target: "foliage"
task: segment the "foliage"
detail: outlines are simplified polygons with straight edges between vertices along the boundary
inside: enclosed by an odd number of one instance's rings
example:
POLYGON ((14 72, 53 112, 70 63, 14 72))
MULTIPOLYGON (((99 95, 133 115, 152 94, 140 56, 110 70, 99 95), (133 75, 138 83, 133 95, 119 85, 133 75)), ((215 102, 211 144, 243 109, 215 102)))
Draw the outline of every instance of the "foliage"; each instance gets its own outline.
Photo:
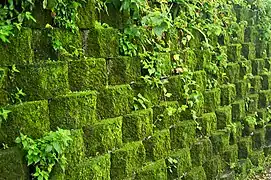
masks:
POLYGON ((65 165, 67 164, 64 152, 68 145, 69 141, 71 141, 70 132, 71 131, 59 129, 55 132, 50 132, 45 136, 39 139, 35 140, 32 139, 26 135, 20 134, 20 137, 16 138, 16 143, 22 144, 23 148, 27 153, 26 158, 29 167, 31 165, 35 167, 35 172, 31 175, 39 180, 44 180, 42 179, 48 180, 50 173, 57 162, 59 164, 63 171, 65 171, 65 165))
POLYGON ((149 107, 150 103, 150 101, 139 93, 140 94, 136 95, 138 96, 133 98, 134 104, 133 103, 134 109, 134 110, 138 110, 142 108, 145 109, 147 109, 149 107))

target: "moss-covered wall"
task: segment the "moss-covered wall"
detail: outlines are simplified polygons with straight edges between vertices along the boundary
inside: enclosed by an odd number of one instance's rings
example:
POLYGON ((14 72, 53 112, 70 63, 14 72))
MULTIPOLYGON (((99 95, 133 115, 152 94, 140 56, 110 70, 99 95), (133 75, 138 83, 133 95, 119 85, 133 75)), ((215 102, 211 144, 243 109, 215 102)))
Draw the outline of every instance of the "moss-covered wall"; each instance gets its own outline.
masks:
MULTIPOLYGON (((253 32, 253 27, 249 26, 245 29, 240 25, 240 32, 238 42, 233 44, 229 41, 223 42, 227 52, 229 62, 225 72, 229 77, 225 82, 221 81, 217 88, 206 90, 206 77, 208 73, 203 63, 208 63, 211 58, 205 50, 196 49, 191 55, 187 55, 188 66, 195 71, 193 77, 205 99, 196 109, 198 118, 196 123, 190 115, 177 113, 169 115, 168 108, 177 108, 181 106, 183 84, 181 75, 171 75, 170 54, 163 54, 165 71, 169 74, 167 88, 172 95, 168 101, 164 101, 159 90, 150 88, 137 81, 142 74, 139 58, 119 56, 118 37, 118 29, 95 27, 94 3, 89 0, 86 7, 79 11, 79 23, 80 33, 74 34, 65 30, 54 29, 53 33, 62 41, 64 47, 69 48, 69 44, 85 50, 87 58, 79 60, 75 60, 61 56, 54 51, 46 34, 47 30, 41 28, 52 20, 45 10, 34 13, 38 23, 26 26, 12 38, 10 44, 0 44, 0 105, 12 111, 6 121, 0 122, 0 150, 0 179, 11 180, 19 179, 26 180, 30 179, 29 170, 26 165, 22 152, 16 147, 14 140, 21 132, 33 138, 39 138, 49 131, 58 128, 73 129, 72 134, 74 142, 70 144, 67 154, 68 165, 65 174, 56 166, 50 179, 82 180, 87 179, 103 180, 116 179, 131 179, 162 180, 183 178, 189 180, 200 180, 245 178, 253 167, 261 167, 265 158, 271 155, 271 124, 262 124, 262 120, 269 122, 269 113, 268 108, 271 102, 271 54, 267 53, 271 43, 257 41, 257 32, 253 32), (146 109, 133 111, 133 99, 139 92, 150 101, 151 105, 146 109), (25 94, 20 105, 10 105, 8 94, 13 92, 16 87, 22 88, 25 94), (8 70, 15 64, 20 73, 7 74, 8 70), (257 125, 251 124, 250 119, 257 113, 257 125), (251 79, 245 78, 252 72, 251 79)), ((110 13, 115 19, 102 15, 102 20, 114 27, 122 27, 122 22, 118 12, 111 9, 110 13)), ((237 12, 237 18, 244 18, 244 14, 237 12)))

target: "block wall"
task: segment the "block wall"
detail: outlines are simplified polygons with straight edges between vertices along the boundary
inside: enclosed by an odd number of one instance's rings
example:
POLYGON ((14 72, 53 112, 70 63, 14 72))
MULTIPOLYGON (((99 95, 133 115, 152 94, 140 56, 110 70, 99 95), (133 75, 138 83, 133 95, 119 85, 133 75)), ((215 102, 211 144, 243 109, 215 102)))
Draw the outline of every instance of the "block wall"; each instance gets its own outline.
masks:
MULTIPOLYGON (((122 16, 115 10, 110 10, 110 14, 116 14, 113 19, 106 15, 102 15, 101 20, 116 28, 95 27, 96 16, 93 2, 89 0, 86 6, 79 11, 79 18, 78 25, 81 32, 75 34, 65 30, 55 28, 53 32, 61 41, 65 48, 75 47, 84 49, 86 58, 74 59, 60 55, 53 50, 47 35, 47 30, 42 28, 51 21, 51 17, 41 19, 36 15, 38 24, 27 25, 11 39, 11 43, 0 45, 0 105, 12 111, 9 115, 7 121, 0 122, 0 145, 6 145, 0 148, 0 179, 15 180, 13 179, 29 180, 31 169, 27 168, 23 152, 16 145, 14 140, 21 132, 33 138, 39 138, 58 127, 72 130, 73 143, 71 143, 66 154, 68 164, 64 173, 56 167, 51 175, 51 179, 66 179, 70 180, 97 179, 111 180, 133 179, 148 180, 153 179, 162 180, 183 178, 187 180, 236 179, 244 179, 253 167, 260 167, 271 152, 271 128, 269 107, 271 100, 271 65, 270 42, 261 41, 257 39, 258 35, 250 24, 245 28, 240 25, 240 34, 235 38, 239 40, 222 42, 227 53, 229 63, 225 71, 229 78, 223 81, 219 81, 219 86, 212 89, 206 89, 206 78, 209 74, 202 63, 209 63, 208 52, 198 48, 193 49, 194 56, 187 56, 189 67, 194 70, 194 77, 204 98, 204 102, 196 109, 198 117, 195 121, 190 115, 182 113, 168 114, 169 108, 179 108, 182 104, 182 74, 172 74, 171 53, 163 54, 165 67, 169 67, 167 89, 173 95, 165 102, 160 91, 146 86, 139 81, 142 72, 139 58, 120 56, 119 51, 119 41, 118 28, 122 27, 121 20, 122 16), (151 107, 134 111, 133 106, 133 98, 139 94, 150 100, 151 107), (22 98, 22 103, 15 105, 11 105, 9 94, 14 92, 17 86, 22 89, 26 95, 22 98), (9 73, 15 63, 19 73, 9 73), (256 115, 257 125, 251 123, 251 119, 256 115)), ((236 13, 238 18, 244 18, 241 13, 236 13)), ((40 11, 36 12, 48 14, 46 10, 40 11)), ((218 37, 215 43, 221 43, 218 37)))

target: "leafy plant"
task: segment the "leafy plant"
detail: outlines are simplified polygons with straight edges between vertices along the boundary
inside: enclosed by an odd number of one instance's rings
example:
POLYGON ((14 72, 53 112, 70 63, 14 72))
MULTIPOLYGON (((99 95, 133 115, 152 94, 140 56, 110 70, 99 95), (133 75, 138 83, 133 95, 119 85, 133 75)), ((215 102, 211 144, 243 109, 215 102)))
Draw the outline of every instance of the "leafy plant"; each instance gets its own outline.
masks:
POLYGON ((138 96, 133 98, 134 102, 134 110, 138 110, 142 108, 145 109, 147 109, 150 105, 150 101, 139 93, 140 94, 136 95, 138 96))
POLYGON ((68 146, 70 141, 72 140, 70 136, 70 130, 65 130, 59 129, 55 132, 50 132, 45 136, 39 139, 35 140, 32 139, 26 135, 20 133, 20 136, 16 138, 16 143, 21 144, 23 148, 27 153, 26 157, 28 166, 35 166, 35 172, 31 175, 39 180, 44 180, 42 179, 48 180, 51 172, 56 163, 59 164, 63 171, 65 171, 65 166, 67 163, 64 152, 68 146))

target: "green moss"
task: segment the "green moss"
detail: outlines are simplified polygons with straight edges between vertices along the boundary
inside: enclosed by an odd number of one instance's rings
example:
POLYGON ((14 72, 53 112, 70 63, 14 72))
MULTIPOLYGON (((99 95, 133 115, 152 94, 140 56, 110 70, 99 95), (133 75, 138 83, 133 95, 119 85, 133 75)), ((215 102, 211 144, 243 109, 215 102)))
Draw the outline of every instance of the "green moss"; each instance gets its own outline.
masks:
POLYGON ((265 73, 261 75, 262 79, 262 89, 265 90, 271 89, 271 73, 265 73))
POLYGON ((257 94, 252 94, 248 96, 248 99, 246 103, 247 103, 247 112, 252 113, 252 114, 256 112, 258 109, 259 99, 259 95, 257 94))
POLYGON ((196 122, 192 120, 184 120, 186 121, 177 122, 177 124, 170 129, 170 135, 171 145, 172 149, 185 148, 189 148, 195 140, 196 132, 196 122))
POLYGON ((123 138, 122 136, 124 142, 133 141, 137 141, 142 140, 147 137, 152 136, 153 130, 153 113, 152 109, 145 109, 147 110, 143 110, 135 111, 130 114, 123 116, 122 130, 123 136, 123 138))
POLYGON ((78 17, 77 26, 81 29, 88 29, 94 27, 96 16, 95 1, 93 0, 87 0, 86 2, 82 4, 82 7, 79 7, 78 10, 78 17))
MULTIPOLYGON (((271 61, 270 57, 266 58, 265 59, 265 70, 266 68, 268 72, 269 71, 271 70, 271 61)), ((270 49, 270 56, 271 54, 271 45, 269 45, 270 49)))
POLYGON ((236 144, 241 136, 242 136, 244 127, 242 123, 241 122, 241 121, 233 123, 227 128, 231 128, 229 129, 228 129, 230 133, 230 145, 236 144))
POLYGON ((78 171, 78 167, 85 158, 85 149, 83 137, 83 133, 82 129, 76 129, 78 130, 73 130, 71 131, 71 135, 72 141, 69 142, 68 147, 65 151, 64 154, 67 161, 67 164, 65 168, 65 172, 62 171, 61 167, 57 164, 53 169, 53 170, 50 175, 50 179, 55 180, 65 180, 67 179, 74 180, 78 178, 73 174, 76 174, 78 171))
POLYGON ((252 137, 252 148, 255 149, 262 149, 264 147, 265 143, 265 129, 256 129, 254 132, 253 136, 252 137))
POLYGON ((264 157, 264 152, 261 150, 257 150, 259 151, 253 151, 250 156, 251 157, 249 157, 253 165, 261 169, 262 171, 264 167, 265 155, 264 157))
POLYGON ((78 60, 69 62, 69 73, 68 71, 69 76, 69 80, 70 88, 72 91, 93 90, 98 90, 107 85, 107 76, 106 63, 105 59, 97 58, 86 58, 88 59, 83 59, 79 61, 78 60))
POLYGON ((32 49, 31 48, 32 33, 31 29, 27 28, 23 28, 19 31, 14 32, 15 36, 10 38, 10 43, 4 44, 2 41, 0 44, 0 57, 1 61, 0 62, 0 66, 10 66, 14 64, 28 64, 33 62, 33 56, 34 54, 32 49))
POLYGON ((227 48, 227 52, 228 60, 231 62, 238 62, 240 60, 241 56, 241 50, 242 46, 239 44, 231 44, 233 45, 228 45, 227 48))
POLYGON ((158 53, 157 55, 157 59, 158 58, 160 62, 157 66, 157 68, 161 70, 162 75, 170 75, 172 72, 172 67, 171 62, 170 53, 158 53))
POLYGON ((108 64, 109 84, 112 85, 123 84, 130 83, 136 80, 141 76, 140 67, 141 66, 140 61, 138 58, 124 56, 120 56, 115 58, 111 58, 108 60, 108 64))
POLYGON ((247 136, 249 137, 242 137, 239 139, 238 146, 238 157, 239 159, 244 158, 248 158, 250 154, 252 151, 252 142, 251 137, 247 136))
POLYGON ((242 46, 242 54, 245 58, 250 60, 255 58, 256 55, 255 52, 256 54, 255 49, 255 45, 252 43, 243 43, 242 46))
POLYGON ((106 154, 102 156, 97 156, 93 158, 89 158, 82 161, 79 165, 77 169, 78 169, 73 176, 71 180, 84 180, 95 179, 97 180, 110 179, 110 166, 111 164, 110 159, 110 155, 108 154, 106 154))
POLYGON ((150 160, 156 161, 167 156, 171 148, 170 143, 170 134, 169 130, 160 130, 162 131, 157 131, 150 137, 143 141, 144 146, 146 150, 146 157, 150 160))
POLYGON ((8 115, 8 119, 4 122, 2 122, 2 125, 0 131, 0 144, 4 143, 8 145, 9 146, 11 146, 15 144, 15 139, 19 136, 20 132, 31 137, 32 138, 39 138, 43 136, 44 134, 50 130, 49 114, 48 107, 48 102, 46 101, 32 101, 34 102, 30 102, 19 104, 20 105, 9 106, 7 109, 13 112, 8 115))
POLYGON ((161 102, 160 104, 153 107, 154 121, 155 130, 156 129, 160 129, 169 128, 170 126, 175 124, 179 119, 179 114, 177 110, 178 108, 178 102, 176 101, 163 101, 165 102, 161 102), (172 109, 176 111, 175 113, 171 112, 171 108, 172 109))
POLYGON ((22 151, 21 151, 17 148, 13 147, 5 150, 0 150, 0 168, 1 176, 0 174, 1 179, 8 179, 13 180, 11 179, 22 180, 27 180, 29 179, 29 175, 25 160, 24 159, 22 151))
POLYGON ((239 81, 235 83, 236 91, 236 97, 242 99, 243 99, 247 96, 248 90, 248 81, 242 80, 243 81, 239 81))
POLYGON ((250 78, 250 85, 251 83, 250 92, 253 93, 257 93, 261 90, 262 84, 261 86, 262 81, 262 77, 260 76, 254 76, 250 78))
MULTIPOLYGON (((68 30, 63 29, 59 29, 55 28, 51 33, 52 33, 52 38, 53 36, 56 41, 60 41, 61 45, 64 49, 70 53, 72 53, 76 50, 82 50, 83 45, 82 44, 82 38, 80 33, 78 32, 76 32, 74 33, 68 30)), ((63 54, 59 54, 59 59, 62 60, 67 61, 69 58, 64 57, 67 55, 63 54)))
POLYGON ((267 43, 264 41, 257 41, 255 46, 256 48, 256 58, 266 58, 267 54, 266 53, 267 47, 267 43))
POLYGON ((167 91, 173 95, 169 98, 169 100, 176 101, 181 101, 183 100, 182 87, 184 86, 182 78, 184 77, 181 75, 177 75, 175 76, 170 76, 168 79, 168 83, 165 84, 167 91))
POLYGON ((227 127, 228 124, 229 126, 232 121, 232 107, 230 106, 225 106, 217 108, 216 112, 214 113, 216 113, 217 121, 217 129, 223 129, 227 127))
POLYGON ((240 67, 238 63, 228 63, 227 65, 227 69, 226 67, 225 72, 228 78, 225 80, 229 83, 235 83, 239 78, 240 73, 239 70, 240 72, 240 67))
POLYGON ((96 122, 96 93, 93 91, 87 91, 85 92, 71 93, 67 95, 59 96, 50 100, 49 107, 50 112, 50 116, 51 128, 55 130, 59 127, 63 129, 79 129, 87 125, 90 125, 96 122))
POLYGON ((220 99, 221 93, 220 89, 216 88, 218 89, 209 90, 205 91, 204 96, 204 111, 207 112, 214 112, 216 109, 220 104, 220 99))
POLYGON ((251 171, 252 165, 251 161, 249 160, 251 159, 246 158, 248 159, 240 159, 238 164, 236 168, 235 169, 237 176, 238 174, 237 179, 246 179, 251 171))
POLYGON ((145 155, 145 150, 143 144, 139 141, 137 142, 128 143, 122 148, 112 152, 111 157, 111 179, 124 179, 132 176, 142 165, 145 161, 146 153, 145 155))
POLYGON ((221 154, 228 148, 229 144, 229 137, 230 137, 228 132, 220 130, 219 130, 215 132, 214 132, 210 138, 213 146, 213 150, 215 154, 221 154))
POLYGON ((264 128, 266 124, 267 116, 269 112, 268 113, 267 108, 262 108, 264 109, 260 109, 256 112, 257 114, 256 118, 257 124, 255 126, 256 129, 264 128))
POLYGON ((102 89, 100 89, 97 101, 97 109, 98 117, 101 119, 115 117, 120 116, 126 114, 130 112, 132 108, 133 98, 133 92, 130 86, 128 85, 120 85, 116 86, 110 86, 106 88, 102 89))
POLYGON ((206 76, 207 76, 205 71, 201 70, 202 71, 197 71, 193 72, 193 79, 195 82, 197 86, 196 85, 195 89, 202 92, 206 89, 207 80, 206 76))
POLYGON ((244 38, 245 42, 250 42, 254 43, 256 40, 256 36, 257 30, 256 32, 256 27, 252 26, 248 26, 247 28, 246 26, 245 33, 245 40, 244 38))
POLYGON ((198 141, 193 144, 192 145, 190 150, 191 154, 191 158, 193 167, 200 166, 204 165, 203 164, 204 156, 203 152, 204 154, 204 146, 203 142, 199 141, 198 141))
POLYGON ((136 175, 135 179, 138 180, 142 180, 159 179, 167 179, 167 167, 164 159, 154 162, 151 163, 143 167, 136 175))
POLYGON ((236 89, 234 84, 230 84, 226 85, 223 85, 219 88, 221 88, 221 104, 222 106, 227 105, 229 105, 235 100, 236 96, 236 89))
POLYGON ((117 118, 102 120, 102 121, 91 126, 84 127, 84 138, 86 146, 88 156, 95 156, 96 154, 100 154, 105 153, 116 148, 118 148, 122 146, 122 117, 117 117, 117 118))
POLYGON ((85 52, 87 56, 94 57, 117 57, 119 54, 118 33, 116 29, 110 28, 97 27, 89 29, 87 32, 84 33, 83 37, 83 41, 85 41, 85 52))
POLYGON ((183 50, 180 55, 181 55, 182 59, 183 57, 184 65, 190 69, 188 70, 195 71, 196 67, 197 67, 198 61, 196 54, 193 50, 189 49, 190 50, 183 50))
POLYGON ((8 104, 9 102, 8 94, 7 91, 0 89, 0 106, 4 106, 8 104))
POLYGON ((235 165, 236 163, 237 165, 238 159, 238 147, 235 143, 234 145, 231 145, 226 148, 222 155, 223 160, 226 162, 227 166, 227 168, 228 170, 232 168, 231 167, 235 165))
POLYGON ((269 146, 271 145, 271 123, 270 123, 266 125, 266 130, 265 137, 266 145, 269 146))
MULTIPOLYGON (((32 48, 34 52, 34 57, 33 61, 35 62, 39 62, 47 60, 50 58, 56 60, 57 58, 57 54, 55 50, 53 48, 51 39, 48 36, 49 30, 32 29, 32 48)), ((46 25, 42 26, 45 27, 45 26, 46 25)))
POLYGON ((258 103, 259 108, 265 108, 269 105, 271 98, 271 90, 263 90, 259 92, 259 105, 258 103))
MULTIPOLYGON (((146 86, 146 84, 141 82, 140 83, 136 82, 138 83, 132 83, 132 85, 131 85, 134 91, 134 96, 137 96, 140 92, 140 94, 151 102, 150 104, 154 105, 159 104, 159 101, 161 97, 163 97, 162 89, 161 88, 157 88, 153 87, 153 88, 149 86, 146 86)), ((170 100, 173 98, 169 98, 170 100)), ((168 92, 170 92, 169 89, 168 92)))
POLYGON ((245 116, 245 104, 244 100, 240 100, 238 101, 234 101, 236 102, 232 103, 232 120, 233 122, 237 122, 243 120, 243 119, 245 116))
POLYGON ((195 167, 188 172, 184 179, 187 180, 207 180, 207 178, 203 167, 201 166, 197 167, 195 167))
POLYGON ((201 118, 197 118, 199 119, 197 120, 200 125, 201 129, 202 127, 201 132, 204 134, 202 135, 210 136, 211 133, 216 130, 217 126, 217 119, 216 114, 212 112, 213 113, 207 113, 203 114, 201 118))
POLYGON ((188 148, 184 148, 172 153, 169 156, 169 157, 166 162, 167 163, 168 171, 168 179, 175 179, 183 176, 183 174, 187 173, 192 167, 191 159, 190 155, 190 151, 188 148), (178 161, 175 163, 170 161, 173 160, 178 161))
POLYGON ((17 87, 21 88, 26 95, 22 100, 33 100, 48 99, 56 96, 65 94, 69 92, 68 75, 68 67, 66 63, 62 62, 49 62, 42 64, 36 64, 25 66, 17 66, 17 69, 21 72, 16 74, 15 80, 10 85, 10 87, 13 91, 17 87))
POLYGON ((51 11, 47 9, 44 9, 43 6, 42 1, 35 1, 35 4, 32 10, 31 9, 31 14, 34 18, 36 20, 35 22, 32 20, 27 20, 27 17, 24 21, 23 26, 31 27, 33 29, 41 29, 45 28, 46 24, 53 24, 53 19, 51 13, 51 11))
POLYGON ((215 156, 210 159, 209 159, 204 163, 203 167, 205 171, 206 176, 208 180, 216 180, 219 175, 221 172, 222 171, 221 158, 220 156, 215 156))
POLYGON ((5 88, 7 81, 7 77, 8 69, 4 68, 1 68, 0 66, 0 89, 1 89, 5 88))
POLYGON ((252 73, 252 64, 250 60, 249 61, 245 60, 244 61, 240 61, 239 63, 240 67, 240 78, 244 78, 242 79, 246 78, 244 77, 252 73))
POLYGON ((251 59, 252 65, 252 74, 255 75, 260 75, 263 71, 264 65, 265 67, 265 63, 264 59, 253 59, 252 61, 251 59))

